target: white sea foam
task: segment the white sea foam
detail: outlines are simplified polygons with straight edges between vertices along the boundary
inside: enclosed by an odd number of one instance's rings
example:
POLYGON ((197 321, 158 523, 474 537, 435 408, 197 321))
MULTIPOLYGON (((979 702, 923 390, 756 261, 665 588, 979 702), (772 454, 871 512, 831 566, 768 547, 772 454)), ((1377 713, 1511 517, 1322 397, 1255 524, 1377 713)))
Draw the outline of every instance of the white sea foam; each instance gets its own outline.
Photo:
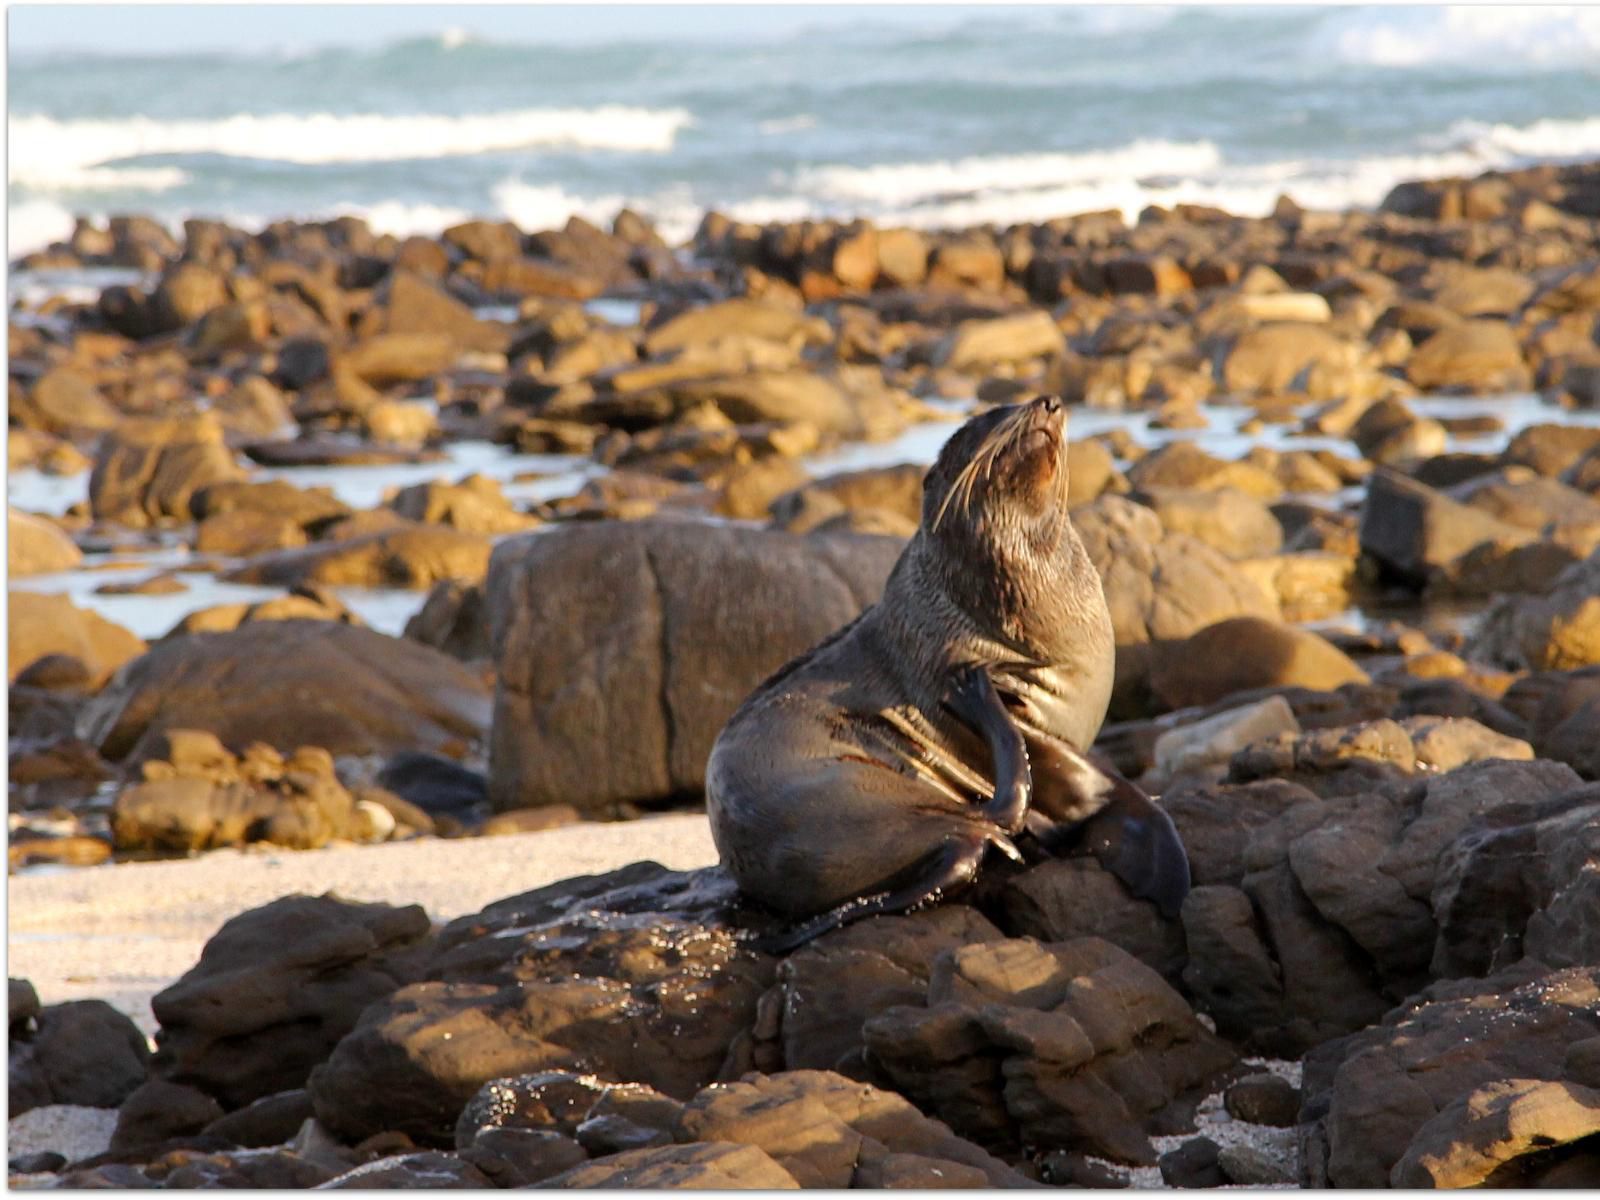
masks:
POLYGON ((814 114, 802 113, 791 116, 760 121, 757 127, 759 132, 764 135, 773 136, 815 128, 818 123, 814 114))
POLYGON ((9 259, 44 248, 52 243, 69 237, 74 226, 73 214, 62 205, 46 200, 31 199, 7 204, 7 255, 9 259))
POLYGON ((1465 147, 1487 160, 1508 161, 1515 158, 1574 159, 1600 155, 1600 116, 1569 120, 1543 119, 1522 127, 1501 123, 1492 124, 1476 121, 1461 121, 1452 125, 1446 136, 1452 146, 1465 147))
POLYGON ((1081 152, 969 157, 964 159, 866 166, 824 166, 800 171, 795 178, 796 188, 817 196, 893 206, 905 206, 943 195, 983 190, 1007 193, 1142 177, 1217 170, 1222 161, 1216 145, 1206 141, 1180 143, 1141 139, 1121 148, 1081 152))
MULTIPOLYGON (((213 120, 167 121, 140 116, 106 120, 60 120, 44 115, 11 116, 9 123, 10 182, 41 189, 79 189, 105 164, 145 155, 206 153, 303 164, 384 162, 462 156, 539 147, 665 153, 691 119, 687 111, 609 105, 585 109, 540 108, 459 116, 431 115, 392 116, 371 114, 241 114, 213 120)), ((175 176, 142 169, 143 185, 172 186, 175 176)), ((122 186, 141 186, 127 183, 127 168, 118 170, 122 186)))
POLYGON ((1600 59, 1600 9, 1571 6, 1395 6, 1342 8, 1330 14, 1306 44, 1308 58, 1399 69, 1460 64, 1484 70, 1591 66, 1600 59))

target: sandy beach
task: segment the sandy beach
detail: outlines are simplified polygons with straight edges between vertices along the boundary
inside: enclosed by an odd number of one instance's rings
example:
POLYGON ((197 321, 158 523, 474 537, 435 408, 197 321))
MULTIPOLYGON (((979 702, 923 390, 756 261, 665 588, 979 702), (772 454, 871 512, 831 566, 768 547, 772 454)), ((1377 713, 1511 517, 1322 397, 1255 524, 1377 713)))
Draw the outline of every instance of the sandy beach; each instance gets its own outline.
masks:
POLYGON ((586 823, 530 834, 456 840, 425 839, 375 846, 350 846, 303 852, 223 850, 188 860, 118 864, 90 871, 26 874, 8 879, 9 975, 31 980, 44 1004, 99 997, 128 1014, 149 1035, 156 1029, 150 999, 195 964, 207 939, 229 918, 287 894, 333 892, 347 900, 421 904, 436 923, 474 912, 495 900, 575 876, 610 870, 646 858, 679 870, 706 866, 717 859, 704 815, 692 814, 618 823, 586 823))

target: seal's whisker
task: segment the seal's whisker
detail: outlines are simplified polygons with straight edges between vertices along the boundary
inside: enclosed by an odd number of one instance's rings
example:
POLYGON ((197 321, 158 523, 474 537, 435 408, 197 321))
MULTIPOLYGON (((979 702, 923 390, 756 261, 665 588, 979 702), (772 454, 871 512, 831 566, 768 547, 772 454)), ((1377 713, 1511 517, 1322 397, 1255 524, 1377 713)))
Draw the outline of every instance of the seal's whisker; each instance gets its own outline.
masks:
POLYGON ((938 531, 946 514, 959 497, 960 508, 970 509, 974 491, 980 476, 986 481, 991 478, 993 467, 1000 454, 1020 437, 1028 412, 1028 405, 1016 405, 990 432, 976 452, 952 482, 932 523, 932 531, 938 531))

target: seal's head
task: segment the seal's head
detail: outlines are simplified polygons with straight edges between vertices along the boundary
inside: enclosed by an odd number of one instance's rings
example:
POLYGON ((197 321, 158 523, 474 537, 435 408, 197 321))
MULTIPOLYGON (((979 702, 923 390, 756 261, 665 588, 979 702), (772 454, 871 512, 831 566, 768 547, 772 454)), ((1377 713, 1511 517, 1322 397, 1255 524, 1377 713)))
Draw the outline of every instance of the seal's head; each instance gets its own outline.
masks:
POLYGON ((907 556, 917 561, 916 578, 943 593, 972 626, 1016 649, 1020 656, 1046 661, 1062 661, 1083 621, 1079 618, 1095 604, 1104 607, 1099 581, 1071 525, 1067 507, 1068 479, 1065 410, 1058 398, 1043 395, 1024 404, 994 409, 972 418, 949 439, 925 479, 922 524, 907 556))
POLYGON ((969 419, 946 443, 925 479, 922 526, 929 535, 959 551, 964 542, 998 543, 1020 552, 1057 538, 1066 512, 1067 479, 1064 407, 1056 397, 1043 395, 1025 404, 996 408, 969 419))

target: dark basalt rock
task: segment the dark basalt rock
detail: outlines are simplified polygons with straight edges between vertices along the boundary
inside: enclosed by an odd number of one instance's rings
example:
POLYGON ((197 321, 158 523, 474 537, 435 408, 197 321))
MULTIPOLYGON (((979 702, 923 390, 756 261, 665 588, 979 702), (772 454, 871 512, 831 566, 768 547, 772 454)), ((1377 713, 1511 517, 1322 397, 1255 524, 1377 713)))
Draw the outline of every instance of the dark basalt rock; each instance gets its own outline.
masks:
POLYGON ((506 1076, 552 1071, 597 1075, 612 1082, 642 1081, 670 1096, 686 1097, 714 1079, 738 1073, 747 1064, 748 1041, 737 1036, 754 1021, 756 1001, 772 980, 774 960, 750 947, 762 918, 741 908, 730 879, 718 868, 683 874, 643 862, 606 876, 579 878, 494 904, 480 914, 453 922, 441 935, 425 978, 372 1006, 310 1081, 318 1116, 331 1129, 353 1139, 395 1128, 423 1142, 447 1144, 463 1108, 483 1084, 506 1076))
MULTIPOLYGON (((117 1108, 148 1076, 150 1056, 145 1037, 129 1018, 101 1000, 86 1000, 46 1006, 37 1010, 31 1030, 20 1020, 12 1031, 8 1068, 8 1113, 13 1118, 32 1108, 55 1104, 70 1104, 104 1108, 117 1108)), ((22 1012, 32 1008, 21 994, 22 1012)))
POLYGON ((421 908, 347 902, 332 896, 288 896, 229 920, 207 944, 197 965, 151 1001, 159 1024, 156 1070, 171 1081, 191 1084, 234 1109, 270 1094, 303 1086, 312 1067, 324 1060, 366 1007, 417 975, 429 921, 421 908))
POLYGON ((1202 1026, 1182 998, 1151 969, 1104 940, 1083 938, 1051 945, 1020 939, 975 944, 942 953, 936 960, 925 1007, 897 1006, 875 1016, 864 1026, 868 1064, 926 1110, 939 1115, 965 1136, 1001 1150, 1022 1146, 1080 1151, 1122 1162, 1154 1163, 1150 1134, 1177 1132, 1192 1121, 1194 1105, 1235 1067, 1235 1053, 1202 1026))
POLYGON ((1301 1133, 1303 1185, 1380 1188, 1391 1183, 1391 1171, 1416 1148, 1419 1157, 1437 1132, 1426 1129, 1446 1109, 1477 1089, 1503 1081, 1562 1080, 1569 1047, 1600 1034, 1600 968, 1589 966, 1553 971, 1528 960, 1492 978, 1439 983, 1387 1015, 1379 1025, 1317 1047, 1306 1059, 1301 1133))

